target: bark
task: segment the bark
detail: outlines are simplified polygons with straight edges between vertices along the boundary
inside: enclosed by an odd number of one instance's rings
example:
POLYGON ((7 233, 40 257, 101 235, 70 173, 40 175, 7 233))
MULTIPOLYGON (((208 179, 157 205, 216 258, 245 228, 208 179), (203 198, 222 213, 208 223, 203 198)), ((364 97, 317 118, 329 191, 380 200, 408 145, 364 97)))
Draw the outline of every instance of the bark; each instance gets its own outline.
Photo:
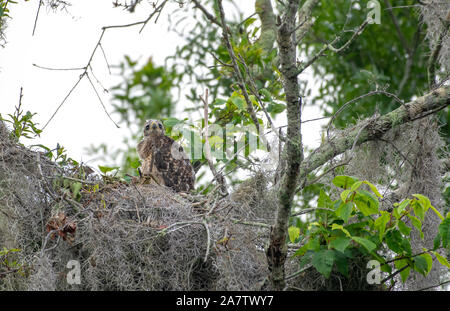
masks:
POLYGON ((268 262, 268 266, 270 273, 269 278, 274 289, 281 290, 285 288, 285 270, 284 266, 287 254, 286 242, 288 225, 294 196, 298 184, 300 168, 304 157, 301 133, 301 119, 302 99, 300 95, 298 80, 297 55, 297 43, 296 33, 303 27, 310 27, 310 24, 305 24, 318 0, 306 0, 299 11, 299 0, 289 0, 283 17, 278 29, 278 43, 280 67, 280 71, 282 76, 283 86, 286 95, 287 127, 287 140, 284 147, 283 154, 284 159, 279 160, 285 162, 283 169, 277 191, 278 205, 276 213, 276 221, 271 231, 269 246, 266 253, 268 262), (297 23, 301 25, 299 29, 296 25, 297 23), (297 12, 299 16, 299 21, 297 21, 297 12))
POLYGON ((276 20, 270 0, 255 0, 255 10, 259 17, 261 21, 261 34, 259 39, 264 55, 269 54, 273 47, 274 43, 276 39, 276 20))
POLYGON ((296 57, 295 34, 296 14, 298 10, 298 1, 290 1, 278 31, 278 43, 281 66, 280 71, 283 77, 283 87, 286 94, 287 116, 288 121, 287 134, 288 139, 285 145, 283 153, 286 158, 286 166, 282 176, 278 191, 278 204, 276 220, 275 224, 271 232, 270 242, 267 252, 268 268, 271 273, 269 277, 275 290, 282 290, 285 285, 284 279, 285 275, 284 266, 287 253, 286 242, 288 222, 290 216, 293 199, 297 184, 300 165, 303 159, 303 151, 301 133, 301 110, 302 102, 299 93, 299 88, 298 79, 296 73, 296 57))

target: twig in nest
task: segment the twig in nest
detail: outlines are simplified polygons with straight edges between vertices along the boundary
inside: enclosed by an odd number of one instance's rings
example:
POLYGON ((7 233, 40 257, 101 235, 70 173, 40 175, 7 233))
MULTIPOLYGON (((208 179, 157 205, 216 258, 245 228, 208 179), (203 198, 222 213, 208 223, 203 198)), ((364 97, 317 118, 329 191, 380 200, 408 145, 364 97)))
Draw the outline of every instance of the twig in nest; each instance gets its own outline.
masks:
POLYGON ((203 224, 206 230, 207 234, 207 247, 205 255, 204 262, 206 262, 208 258, 210 250, 210 243, 211 245, 210 238, 210 233, 208 224, 206 220, 206 218, 203 219, 203 224))
POLYGON ((271 228, 271 225, 265 223, 249 221, 240 220, 240 219, 231 218, 231 220, 234 222, 232 223, 239 224, 253 226, 268 228, 271 228))

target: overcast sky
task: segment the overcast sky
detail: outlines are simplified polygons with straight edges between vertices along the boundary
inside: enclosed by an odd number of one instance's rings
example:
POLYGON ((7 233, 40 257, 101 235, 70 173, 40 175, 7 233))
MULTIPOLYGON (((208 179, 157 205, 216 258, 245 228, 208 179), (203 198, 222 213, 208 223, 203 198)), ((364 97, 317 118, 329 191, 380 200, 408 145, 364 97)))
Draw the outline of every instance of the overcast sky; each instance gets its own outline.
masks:
MULTIPOLYGON (((46 67, 59 68, 72 68, 85 66, 100 36, 102 26, 125 24, 143 20, 148 16, 152 8, 148 3, 138 7, 134 15, 113 6, 111 0, 100 0, 94 1, 84 0, 70 1, 74 4, 65 10, 53 12, 42 6, 34 37, 32 33, 38 4, 38 0, 10 5, 12 19, 8 20, 8 27, 6 31, 7 43, 5 48, 0 48, 0 112, 4 117, 8 113, 12 113, 19 100, 20 87, 24 87, 22 103, 24 111, 36 112, 35 120, 41 127, 46 123, 78 79, 80 72, 74 71, 52 71, 36 68, 33 64, 46 67)), ((84 148, 92 144, 97 145, 105 143, 116 147, 129 132, 123 124, 119 130, 108 118, 88 81, 84 78, 46 128, 39 138, 29 141, 22 141, 26 144, 42 144, 54 148, 58 142, 67 149, 70 157, 92 164, 99 164, 94 161, 84 152, 84 148)), ((172 55, 180 39, 178 35, 168 31, 168 14, 176 8, 176 4, 166 5, 157 23, 150 22, 139 35, 140 26, 107 30, 101 43, 111 66, 119 64, 125 55, 130 55, 132 59, 152 57, 158 65, 162 65, 166 56, 172 55)), ((119 76, 110 75, 101 51, 97 50, 92 65, 96 76, 107 89, 120 81, 119 76)), ((320 140, 320 122, 310 122, 303 127, 303 134, 307 144, 317 146, 320 140)), ((251 15, 254 11, 253 1, 242 1, 240 7, 251 15)), ((100 93, 107 110, 113 112, 109 93, 100 93)), ((307 108, 304 112, 304 119, 318 117, 318 110, 307 108)), ((118 123, 119 116, 112 114, 112 118, 118 123)))

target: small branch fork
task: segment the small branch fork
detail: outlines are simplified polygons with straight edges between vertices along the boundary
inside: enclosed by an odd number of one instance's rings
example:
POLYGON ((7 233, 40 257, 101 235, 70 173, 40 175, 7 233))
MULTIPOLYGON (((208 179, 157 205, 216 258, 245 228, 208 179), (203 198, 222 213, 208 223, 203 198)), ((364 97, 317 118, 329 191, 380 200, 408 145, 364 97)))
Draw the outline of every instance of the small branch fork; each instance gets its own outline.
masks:
POLYGON ((102 30, 99 38, 91 54, 87 63, 84 67, 68 68, 54 68, 46 67, 34 64, 32 65, 41 69, 50 70, 65 71, 78 70, 82 71, 78 79, 69 91, 45 125, 43 127, 44 130, 53 119, 62 106, 67 100, 73 92, 77 87, 83 78, 86 77, 88 80, 107 115, 117 128, 120 128, 118 124, 114 122, 110 115, 107 111, 105 106, 94 84, 90 78, 88 71, 95 77, 91 65, 94 55, 99 47, 101 51, 106 63, 110 74, 111 72, 108 60, 107 60, 105 52, 101 44, 101 42, 105 33, 108 29, 125 28, 134 26, 139 25, 143 25, 139 31, 140 34, 144 28, 151 19, 156 15, 155 24, 168 0, 164 0, 160 5, 155 8, 149 16, 144 20, 137 22, 128 24, 120 25, 116 25, 106 26, 102 27, 102 30))
POLYGON ((335 48, 333 45, 341 38, 339 36, 335 38, 332 42, 324 45, 320 51, 316 54, 308 61, 304 64, 299 67, 295 73, 297 75, 301 74, 304 70, 310 66, 321 57, 324 56, 326 51, 330 50, 335 53, 339 53, 346 49, 357 37, 361 35, 366 26, 368 25, 369 21, 365 20, 353 34, 351 38, 339 48, 335 48))

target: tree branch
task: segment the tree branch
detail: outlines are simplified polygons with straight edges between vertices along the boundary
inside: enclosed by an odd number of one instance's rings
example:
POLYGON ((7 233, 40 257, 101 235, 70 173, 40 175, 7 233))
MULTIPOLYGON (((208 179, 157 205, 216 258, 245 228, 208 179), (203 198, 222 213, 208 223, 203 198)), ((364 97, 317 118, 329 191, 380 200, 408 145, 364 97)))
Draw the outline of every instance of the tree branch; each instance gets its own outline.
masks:
POLYGON ((274 43, 276 39, 276 18, 270 0, 255 0, 255 10, 259 17, 261 21, 261 34, 258 41, 260 42, 264 54, 267 55, 272 50, 274 43))
POLYGON ((433 111, 434 112, 444 108, 450 105, 450 86, 443 86, 409 103, 403 105, 391 112, 372 120, 364 119, 353 127, 343 132, 337 137, 325 142, 308 156, 302 164, 300 168, 300 179, 303 180, 311 172, 325 163, 348 150, 350 150, 356 142, 356 146, 360 145, 365 142, 375 140, 383 136, 386 132, 395 127, 412 121, 424 116, 433 111), (362 126, 366 127, 359 133, 362 126))
POLYGON ((303 150, 301 134, 301 112, 302 102, 299 89, 298 78, 296 73, 296 57, 295 32, 294 30, 299 1, 290 0, 288 4, 280 26, 278 30, 278 44, 281 66, 280 71, 282 76, 283 88, 286 95, 287 117, 287 137, 289 138, 285 144, 283 153, 286 157, 286 164, 285 168, 281 174, 280 182, 277 190, 278 202, 275 224, 270 234, 270 241, 266 253, 270 273, 269 277, 275 290, 282 290, 285 286, 285 271, 284 266, 287 254, 286 242, 288 222, 291 212, 292 204, 298 180, 299 169, 303 159, 303 150))
POLYGON ((258 134, 261 132, 259 123, 256 114, 254 110, 252 101, 250 100, 249 95, 247 91, 244 78, 238 66, 238 61, 231 44, 228 34, 228 27, 226 26, 224 10, 223 9, 222 0, 217 0, 218 5, 219 9, 220 21, 222 25, 223 32, 223 36, 227 50, 231 59, 235 74, 236 74, 239 82, 239 86, 241 89, 247 104, 247 110, 253 122, 256 127, 258 134))
POLYGON ((217 25, 220 27, 222 27, 221 21, 220 23, 212 14, 207 11, 205 7, 200 4, 199 1, 195 0, 193 0, 191 1, 195 4, 194 8, 196 8, 200 9, 207 18, 208 20, 217 25))
POLYGON ((447 20, 445 25, 444 28, 440 34, 435 47, 432 52, 429 59, 428 64, 428 81, 430 89, 432 89, 436 83, 435 79, 436 63, 440 52, 442 48, 442 45, 443 39, 449 30, 450 28, 450 20, 447 20))
MULTIPOLYGON (((106 26, 102 27, 102 30, 99 38, 93 50, 87 63, 84 67, 79 68, 57 69, 49 68, 40 66, 33 64, 35 66, 39 68, 50 70, 83 70, 79 77, 79 78, 59 105, 55 111, 50 118, 43 127, 42 129, 45 129, 55 116, 61 107, 76 88, 81 81, 85 76, 89 79, 88 74, 88 69, 91 68, 91 63, 96 52, 99 47, 102 51, 108 66, 108 70, 110 69, 103 49, 101 45, 101 42, 106 31, 106 30, 116 28, 125 28, 134 26, 138 25, 142 25, 142 26, 139 32, 140 33, 153 16, 158 12, 158 17, 168 0, 164 0, 145 20, 133 23, 120 25, 116 25, 106 26)), ((120 127, 113 121, 117 128, 120 127)), ((101 103, 106 112, 106 110, 102 102, 101 103)), ((109 114, 107 113, 108 117, 112 120, 109 114)), ((94 86, 94 90, 97 92, 94 86)))
POLYGON ((319 58, 324 55, 326 55, 324 53, 328 50, 330 50, 335 53, 339 53, 346 49, 359 35, 361 35, 364 29, 368 24, 368 20, 365 20, 354 33, 350 39, 346 42, 339 48, 336 48, 332 45, 337 42, 340 38, 339 36, 334 39, 331 43, 327 44, 324 45, 320 51, 316 54, 308 61, 304 64, 298 68, 295 74, 300 74, 307 68, 315 62, 319 58))

